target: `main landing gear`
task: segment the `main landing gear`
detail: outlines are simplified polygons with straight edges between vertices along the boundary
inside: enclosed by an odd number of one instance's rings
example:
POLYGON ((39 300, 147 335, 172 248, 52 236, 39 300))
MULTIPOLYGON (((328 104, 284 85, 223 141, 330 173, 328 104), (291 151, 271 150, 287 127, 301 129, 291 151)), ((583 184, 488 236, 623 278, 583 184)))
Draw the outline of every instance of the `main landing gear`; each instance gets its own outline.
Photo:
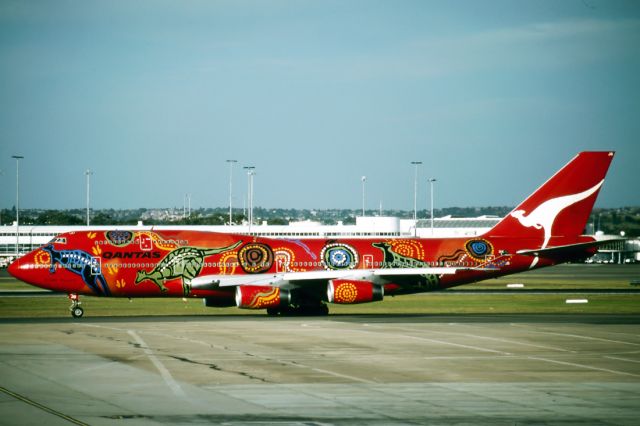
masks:
POLYGON ((81 303, 77 294, 72 293, 68 295, 68 296, 71 301, 70 311, 73 318, 79 318, 83 316, 84 312, 83 308, 79 306, 81 303))
POLYGON ((266 313, 270 316, 279 316, 277 315, 286 316, 325 316, 329 314, 329 307, 325 304, 315 304, 311 305, 306 305, 292 306, 273 308, 268 308, 266 313))

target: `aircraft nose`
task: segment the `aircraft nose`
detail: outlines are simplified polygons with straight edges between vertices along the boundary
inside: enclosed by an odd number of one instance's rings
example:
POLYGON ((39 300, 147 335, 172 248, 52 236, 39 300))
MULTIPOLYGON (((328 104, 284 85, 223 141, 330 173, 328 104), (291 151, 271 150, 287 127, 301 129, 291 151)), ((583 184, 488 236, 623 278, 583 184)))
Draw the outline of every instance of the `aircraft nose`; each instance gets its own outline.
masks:
POLYGON ((28 253, 11 263, 8 268, 8 272, 14 277, 26 283, 45 289, 59 291, 63 289, 60 286, 60 280, 50 270, 50 260, 47 253, 40 249, 28 253))
POLYGON ((36 267, 33 253, 29 253, 17 259, 10 264, 7 271, 14 277, 24 282, 31 284, 37 284, 38 280, 38 274, 40 271, 36 267))
POLYGON ((9 274, 18 279, 27 282, 28 280, 28 265, 21 256, 12 262, 8 267, 9 274))

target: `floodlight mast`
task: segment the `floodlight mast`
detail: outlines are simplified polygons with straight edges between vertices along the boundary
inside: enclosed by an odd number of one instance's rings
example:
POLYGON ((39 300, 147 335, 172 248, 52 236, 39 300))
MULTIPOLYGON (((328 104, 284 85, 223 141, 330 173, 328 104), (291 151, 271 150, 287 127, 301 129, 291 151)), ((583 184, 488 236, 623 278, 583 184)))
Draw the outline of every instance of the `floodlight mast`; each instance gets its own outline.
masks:
POLYGON ((365 217, 365 188, 366 176, 362 176, 361 178, 362 186, 362 217, 365 217))
POLYGON ((88 228, 90 225, 90 176, 94 173, 89 169, 88 168, 85 172, 86 178, 86 222, 88 228))
POLYGON ((248 216, 248 232, 251 233, 251 226, 253 222, 253 178, 255 174, 255 166, 244 166, 243 169, 247 170, 248 180, 248 205, 249 203, 248 209, 249 211, 248 216))
POLYGON ((422 164, 422 162, 420 161, 412 161, 411 164, 414 165, 414 213, 413 218, 416 223, 415 226, 417 226, 417 203, 418 181, 418 166, 422 164))
POLYGON ((431 234, 433 237, 434 233, 434 184, 437 180, 435 178, 431 178, 427 180, 430 184, 430 216, 431 234))
POLYGON ((230 164, 229 165, 229 224, 231 227, 232 223, 232 197, 233 185, 232 180, 233 182, 233 166, 235 162, 236 164, 238 160, 230 159, 225 161, 230 164))
POLYGON ((16 247, 15 249, 16 259, 19 255, 19 160, 24 159, 24 156, 16 155, 11 156, 16 160, 16 247))

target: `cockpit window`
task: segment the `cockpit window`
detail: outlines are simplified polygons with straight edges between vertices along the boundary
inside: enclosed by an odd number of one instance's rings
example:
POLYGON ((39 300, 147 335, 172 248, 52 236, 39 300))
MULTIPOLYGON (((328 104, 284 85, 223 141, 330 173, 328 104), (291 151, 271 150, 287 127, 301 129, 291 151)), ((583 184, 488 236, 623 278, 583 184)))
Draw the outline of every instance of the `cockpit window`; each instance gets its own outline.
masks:
POLYGON ((65 244, 67 243, 67 239, 64 237, 55 237, 49 242, 52 243, 65 244))

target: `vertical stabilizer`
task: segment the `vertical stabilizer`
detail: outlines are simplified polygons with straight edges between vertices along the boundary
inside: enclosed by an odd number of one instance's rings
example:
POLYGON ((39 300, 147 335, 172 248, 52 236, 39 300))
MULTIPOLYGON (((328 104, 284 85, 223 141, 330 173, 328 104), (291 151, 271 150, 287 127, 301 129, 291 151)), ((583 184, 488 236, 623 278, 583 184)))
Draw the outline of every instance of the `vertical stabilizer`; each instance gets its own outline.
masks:
POLYGON ((552 237, 576 237, 582 234, 615 152, 581 152, 489 231, 487 235, 497 237, 517 237, 535 239, 540 239, 542 249, 546 247, 552 237))

